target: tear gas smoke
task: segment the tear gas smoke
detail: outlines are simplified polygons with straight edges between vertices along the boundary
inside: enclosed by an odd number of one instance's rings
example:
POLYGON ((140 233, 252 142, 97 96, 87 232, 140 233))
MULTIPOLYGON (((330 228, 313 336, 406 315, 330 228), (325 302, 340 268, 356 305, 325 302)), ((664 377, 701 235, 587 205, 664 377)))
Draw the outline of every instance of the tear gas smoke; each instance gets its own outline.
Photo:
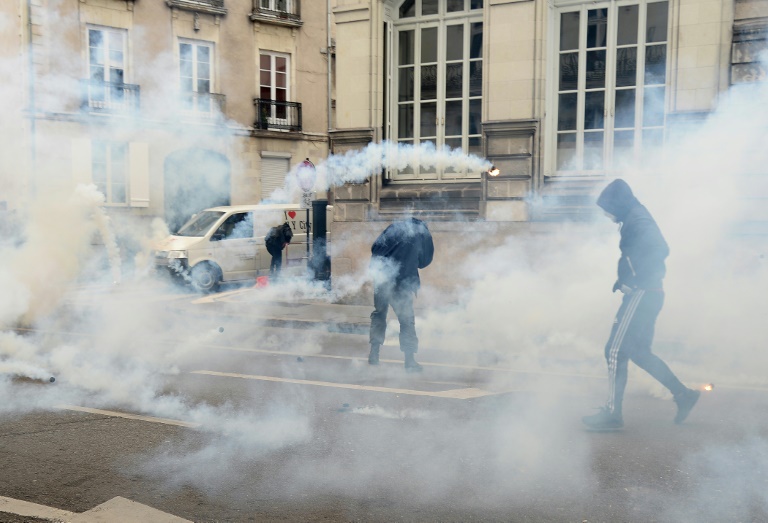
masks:
POLYGON ((488 160, 464 153, 461 149, 452 149, 448 147, 437 148, 430 141, 416 145, 395 143, 387 141, 377 143, 371 142, 363 149, 349 151, 342 155, 331 155, 325 160, 310 168, 304 163, 297 164, 287 175, 285 187, 277 190, 271 195, 269 202, 297 202, 303 190, 302 186, 314 180, 313 191, 323 191, 349 183, 362 183, 386 169, 402 170, 415 167, 444 169, 450 166, 456 170, 478 173, 489 170, 493 167, 488 160))
MULTIPOLYGON (((8 331, 0 332, 0 397, 0 413, 28 412, 64 403, 107 406, 200 423, 209 443, 188 452, 163 452, 150 471, 204 488, 221 487, 241 479, 232 473, 241 458, 251 459, 316 437, 301 394, 282 397, 268 413, 237 405, 210 405, 167 391, 168 379, 193 365, 218 359, 207 351, 216 329, 202 333, 195 318, 181 318, 167 325, 154 285, 141 270, 126 278, 119 263, 122 254, 102 202, 104 197, 91 186, 80 186, 73 195, 43 192, 23 210, 24 243, 4 250, 0 265, 0 325, 24 324, 47 328, 63 322, 92 336, 72 341, 44 335, 20 336, 8 331), (91 297, 90 307, 78 306, 73 285, 94 255, 92 237, 100 230, 110 263, 110 281, 122 281, 121 291, 134 290, 135 295, 103 293, 91 297), (44 380, 56 372, 60 384, 25 395, 3 375, 14 374, 44 380)), ((659 321, 657 344, 671 349, 672 363, 683 378, 765 383, 766 365, 762 290, 768 283, 760 245, 724 250, 723 243, 735 240, 729 227, 742 210, 742 180, 728 175, 735 170, 760 172, 765 165, 766 87, 724 100, 721 110, 668 152, 662 175, 637 171, 627 177, 639 198, 652 211, 672 247, 667 280, 668 302, 659 321)), ((430 272, 455 271, 467 283, 457 298, 428 310, 416 321, 425 355, 435 346, 475 364, 490 352, 499 366, 514 366, 520 370, 603 374, 602 350, 619 297, 610 294, 618 251, 616 228, 606 221, 588 225, 560 224, 541 234, 506 235, 504 225, 459 222, 454 229, 435 227, 437 258, 423 274, 425 285, 420 298, 426 301, 432 290, 430 272), (456 248, 473 252, 455 258, 456 248)), ((471 461, 490 455, 495 463, 484 478, 491 487, 477 499, 508 502, 510 496, 541 495, 556 477, 565 496, 590 496, 594 487, 588 440, 567 425, 574 414, 557 403, 573 391, 550 388, 550 404, 536 409, 500 413, 486 427, 448 417, 444 427, 430 428, 424 442, 403 441, 401 459, 360 453, 342 463, 337 446, 313 464, 296 457, 278 472, 292 488, 336 493, 377 489, 439 500, 467 485, 454 456, 471 461), (402 478, 401 462, 409 463, 410 479, 389 487, 390 478, 402 478)), ((366 180, 385 168, 400 169, 421 165, 481 172, 493 167, 485 160, 447 150, 380 143, 318 163, 315 190, 366 180)), ((690 459, 713 483, 704 482, 696 501, 716 498, 710 494, 723 483, 735 499, 762 499, 753 461, 745 467, 739 455, 744 449, 764 458, 765 440, 759 437, 754 445, 712 449, 690 459), (741 477, 748 479, 742 485, 729 480, 741 477)), ((340 442, 398 438, 399 425, 366 427, 359 434, 342 424, 340 442)), ((371 407, 352 410, 382 423, 423 419, 419 413, 371 407)), ((295 281, 263 290, 269 296, 319 296, 322 291, 311 283, 295 281)), ((335 278, 332 299, 357 290, 372 277, 369 273, 335 278)), ((247 342, 263 347, 295 342, 292 333, 274 339, 258 331, 247 342)), ((276 198, 295 199, 294 175, 276 198)), ((134 231, 138 243, 148 236, 143 224, 134 231)), ((156 220, 152 227, 162 236, 165 225, 156 220)), ((166 71, 173 67, 173 57, 163 56, 166 71)), ((319 350, 317 343, 307 342, 306 353, 319 350)), ((391 271, 385 265, 371 271, 391 271)), ((59 103, 42 97, 40 103, 59 103)))

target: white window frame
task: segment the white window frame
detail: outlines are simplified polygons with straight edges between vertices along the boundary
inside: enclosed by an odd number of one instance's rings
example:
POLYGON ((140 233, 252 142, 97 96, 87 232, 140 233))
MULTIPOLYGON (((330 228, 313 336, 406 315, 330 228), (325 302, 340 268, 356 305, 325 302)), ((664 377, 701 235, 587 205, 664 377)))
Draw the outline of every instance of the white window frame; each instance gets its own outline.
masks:
POLYGON ((178 74, 179 88, 181 96, 191 96, 191 108, 184 108, 185 111, 195 113, 203 113, 207 114, 213 112, 213 104, 211 95, 215 93, 215 71, 215 42, 179 38, 177 49, 178 57, 178 74), (192 46, 192 90, 185 90, 182 86, 182 62, 181 45, 188 45, 192 46), (198 83, 201 79, 198 72, 199 65, 198 54, 201 47, 209 49, 209 88, 207 92, 199 92, 198 87, 198 83))
POLYGON ((641 160, 645 165, 656 158, 641 157, 643 144, 643 130, 656 130, 665 133, 668 103, 671 89, 671 43, 672 25, 671 0, 555 0, 550 19, 552 29, 548 43, 549 71, 548 94, 546 104, 546 126, 549 130, 545 137, 544 176, 549 177, 570 178, 574 177, 585 178, 619 175, 631 166, 632 161, 620 165, 618 155, 614 155, 615 108, 616 94, 623 87, 617 87, 615 74, 617 50, 622 47, 637 47, 635 114, 633 127, 623 127, 618 130, 634 130, 632 153, 634 162, 641 160), (561 13, 580 12, 578 94, 577 113, 577 140, 576 157, 578 162, 583 161, 584 112, 586 60, 586 31, 588 10, 608 8, 608 29, 606 42, 605 99, 603 129, 603 164, 601 169, 586 170, 582 169, 557 170, 557 152, 559 93, 560 33, 561 13), (645 84, 644 78, 646 46, 666 45, 665 84, 645 84), (667 32, 665 40, 646 42, 647 5, 661 2, 668 2, 667 32), (618 15, 620 7, 638 5, 638 34, 636 44, 617 45, 618 15), (643 126, 643 105, 645 89, 656 87, 664 87, 663 124, 656 126, 643 126))
POLYGON ((119 28, 87 24, 85 29, 86 55, 86 77, 88 84, 87 92, 89 105, 96 108, 103 109, 121 105, 125 102, 124 98, 120 99, 113 99, 113 95, 118 92, 125 97, 124 91, 114 91, 106 86, 111 85, 119 85, 128 83, 128 58, 127 54, 128 34, 127 30, 119 28), (91 31, 101 33, 103 45, 102 54, 102 64, 96 64, 92 63, 91 31), (120 63, 115 62, 112 56, 111 47, 114 39, 120 37, 120 51, 122 58, 120 63), (98 85, 98 80, 92 76, 93 66, 100 66, 103 70, 102 86, 98 85), (113 69, 120 69, 122 73, 122 83, 111 77, 113 69), (100 93, 101 97, 93 96, 100 93))
MULTIPOLYGON (((446 0, 439 0, 437 14, 399 18, 400 1, 393 7, 394 19, 387 24, 389 44, 387 54, 389 63, 385 64, 388 98, 387 103, 388 117, 385 131, 387 139, 401 143, 417 144, 428 141, 434 142, 437 148, 445 146, 447 141, 454 141, 458 135, 446 136, 446 121, 447 102, 462 101, 461 150, 482 155, 482 131, 479 126, 475 133, 469 134, 470 118, 469 107, 471 101, 479 101, 481 107, 480 114, 481 122, 483 111, 483 92, 478 96, 470 94, 470 64, 479 62, 484 71, 485 60, 481 51, 481 58, 470 58, 472 31, 472 24, 483 24, 483 9, 471 9, 472 0, 464 0, 464 10, 448 13, 446 0), (437 28, 437 61, 427 63, 437 66, 436 91, 436 136, 421 137, 421 47, 422 29, 437 28), (446 49, 448 27, 461 24, 463 31, 462 58, 447 62, 446 49), (462 96, 448 99, 445 86, 448 65, 462 63, 462 96), (401 31, 414 31, 414 61, 404 67, 399 64, 401 31), (414 126, 412 138, 399 138, 399 107, 412 104, 414 126), (399 101, 400 70, 413 68, 413 101, 405 103, 399 101), (480 145, 469 151, 469 140, 479 141, 480 145)), ((464 171, 456 172, 447 167, 436 166, 431 169, 422 169, 418 166, 401 173, 393 169, 388 170, 387 177, 390 181, 423 181, 458 182, 468 179, 479 179, 482 174, 464 171)), ((416 0, 416 14, 420 13, 422 0, 416 0)))
POLYGON ((289 13, 293 12, 292 9, 294 0, 259 0, 259 4, 261 9, 278 12, 289 13), (279 3, 285 3, 285 8, 279 8, 279 3))
MULTIPOLYGON (((291 102, 291 55, 286 53, 282 53, 265 50, 260 50, 259 54, 258 73, 259 97, 261 97, 261 91, 263 87, 270 87, 270 96, 269 100, 277 101, 276 93, 279 88, 276 81, 278 73, 276 66, 276 58, 283 58, 286 60, 285 83, 285 102, 291 102), (261 68, 261 56, 268 56, 270 59, 270 84, 261 84, 261 73, 266 70, 261 68)), ((289 120, 290 108, 286 106, 285 111, 286 118, 278 118, 278 108, 272 104, 268 120, 271 125, 287 125, 289 120)))
POLYGON ((103 140, 94 140, 92 144, 91 161, 91 169, 93 182, 105 196, 105 204, 112 206, 129 206, 131 201, 130 188, 130 148, 128 142, 118 142, 103 140), (105 153, 105 178, 103 185, 95 180, 96 167, 96 150, 100 147, 104 147, 105 153), (113 159, 115 151, 119 147, 123 147, 122 180, 115 180, 116 175, 115 170, 116 165, 113 159), (124 201, 114 201, 114 187, 121 184, 125 187, 124 192, 124 201))

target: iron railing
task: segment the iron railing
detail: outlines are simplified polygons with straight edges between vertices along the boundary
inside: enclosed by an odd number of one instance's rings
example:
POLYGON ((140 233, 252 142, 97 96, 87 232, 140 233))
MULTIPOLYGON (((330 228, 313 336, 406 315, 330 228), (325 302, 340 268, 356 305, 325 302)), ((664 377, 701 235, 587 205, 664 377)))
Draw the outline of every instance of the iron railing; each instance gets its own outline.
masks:
POLYGON ((180 102, 182 111, 186 114, 193 115, 202 118, 219 119, 225 115, 226 103, 226 96, 222 94, 210 93, 199 93, 191 91, 185 91, 181 93, 181 98, 180 102))
POLYGON ((168 6, 195 12, 196 13, 201 12, 215 14, 226 14, 227 10, 224 6, 224 0, 165 0, 165 2, 168 6))
POLYGON ((256 107, 256 119, 254 126, 256 129, 301 132, 302 128, 302 108, 300 103, 257 98, 253 100, 256 107))
POLYGON ((140 87, 137 85, 121 83, 113 83, 90 79, 81 80, 82 97, 81 100, 81 109, 90 111, 122 113, 127 112, 138 111, 140 104, 140 87))
POLYGON ((301 23, 301 17, 300 0, 254 0, 252 18, 257 18, 281 20, 290 22, 301 23))

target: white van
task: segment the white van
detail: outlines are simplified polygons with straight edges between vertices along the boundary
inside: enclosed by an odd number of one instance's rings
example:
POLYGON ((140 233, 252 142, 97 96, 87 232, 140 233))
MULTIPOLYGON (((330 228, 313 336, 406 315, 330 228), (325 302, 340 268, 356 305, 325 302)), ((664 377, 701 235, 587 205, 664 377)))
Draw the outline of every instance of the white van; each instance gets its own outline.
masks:
POLYGON ((224 206, 206 209, 196 214, 174 234, 157 245, 153 255, 156 269, 166 270, 189 281, 198 289, 206 292, 215 290, 219 283, 254 279, 269 272, 271 257, 266 248, 264 239, 270 229, 286 222, 290 224, 294 234, 290 244, 283 251, 283 272, 305 272, 309 256, 308 234, 311 224, 311 211, 296 204, 224 206))

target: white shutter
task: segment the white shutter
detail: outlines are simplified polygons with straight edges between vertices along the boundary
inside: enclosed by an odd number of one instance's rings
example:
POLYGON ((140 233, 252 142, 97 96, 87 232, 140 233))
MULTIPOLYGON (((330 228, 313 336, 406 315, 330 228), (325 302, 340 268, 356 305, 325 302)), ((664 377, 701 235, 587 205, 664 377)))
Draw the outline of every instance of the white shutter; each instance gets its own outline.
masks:
POLYGON ((73 138, 71 142, 72 154, 72 180, 74 185, 85 184, 92 184, 92 158, 91 141, 87 138, 73 138))
POLYGON ((262 200, 269 198, 275 190, 284 187, 286 175, 289 170, 289 158, 271 157, 263 156, 261 160, 261 196, 262 200))
POLYGON ((149 168, 148 147, 148 143, 129 143, 129 179, 130 207, 149 207, 149 168))

